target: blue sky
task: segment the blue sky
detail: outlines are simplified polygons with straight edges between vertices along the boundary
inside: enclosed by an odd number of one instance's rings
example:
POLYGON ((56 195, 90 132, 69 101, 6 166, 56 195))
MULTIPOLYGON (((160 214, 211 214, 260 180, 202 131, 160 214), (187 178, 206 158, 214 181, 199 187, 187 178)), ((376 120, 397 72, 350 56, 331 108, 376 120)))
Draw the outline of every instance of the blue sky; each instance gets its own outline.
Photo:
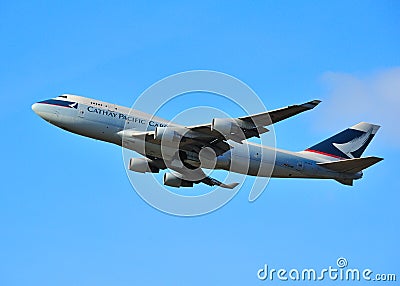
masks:
MULTIPOLYGON (((370 268, 379 273, 396 273, 398 277, 399 237, 399 182, 398 178, 399 136, 396 126, 399 88, 400 9, 398 1, 347 1, 294 3, 290 1, 269 2, 172 2, 168 3, 121 1, 2 1, 0 5, 1 60, 0 75, 2 150, 0 205, 0 285, 243 285, 288 284, 292 282, 258 281, 256 271, 266 263, 273 267, 295 268, 335 266, 337 257, 346 257, 351 267, 370 268), (230 203, 216 212, 201 217, 183 218, 164 214, 147 205, 133 190, 126 176, 119 147, 70 134, 46 123, 30 110, 31 103, 65 93, 72 93, 130 106, 139 95, 154 82, 174 73, 197 69, 215 70, 235 76, 249 85, 270 109, 318 98, 323 101, 319 108, 275 125, 278 147, 293 150, 301 150, 347 127, 364 120, 383 125, 365 154, 385 157, 384 161, 367 170, 363 179, 350 189, 333 181, 273 179, 257 202, 249 203, 247 190, 241 190, 230 203)), ((180 109, 176 107, 169 110, 171 119, 180 109)), ((327 281, 315 283, 334 284, 327 281)))

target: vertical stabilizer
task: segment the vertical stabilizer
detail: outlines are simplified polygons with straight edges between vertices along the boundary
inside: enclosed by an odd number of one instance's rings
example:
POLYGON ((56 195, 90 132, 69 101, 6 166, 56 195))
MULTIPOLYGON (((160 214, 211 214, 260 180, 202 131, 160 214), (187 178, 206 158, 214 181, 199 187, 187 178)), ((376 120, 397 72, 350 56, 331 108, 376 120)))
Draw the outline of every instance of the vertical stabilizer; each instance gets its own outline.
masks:
POLYGON ((375 135, 378 130, 380 126, 364 122, 361 122, 319 143, 305 150, 341 159, 347 159, 360 158, 362 154, 375 135))

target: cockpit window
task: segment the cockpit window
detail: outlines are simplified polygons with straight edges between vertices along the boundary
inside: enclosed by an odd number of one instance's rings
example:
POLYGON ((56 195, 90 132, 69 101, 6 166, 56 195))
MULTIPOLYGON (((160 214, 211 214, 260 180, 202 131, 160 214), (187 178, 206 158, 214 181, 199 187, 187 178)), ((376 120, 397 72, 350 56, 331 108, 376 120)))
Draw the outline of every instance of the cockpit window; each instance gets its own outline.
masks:
POLYGON ((57 97, 63 98, 67 98, 68 97, 64 95, 61 95, 57 97))
POLYGON ((53 99, 50 99, 46 100, 38 102, 38 103, 52 105, 58 106, 62 107, 73 108, 77 109, 78 107, 78 103, 76 102, 61 100, 53 99))

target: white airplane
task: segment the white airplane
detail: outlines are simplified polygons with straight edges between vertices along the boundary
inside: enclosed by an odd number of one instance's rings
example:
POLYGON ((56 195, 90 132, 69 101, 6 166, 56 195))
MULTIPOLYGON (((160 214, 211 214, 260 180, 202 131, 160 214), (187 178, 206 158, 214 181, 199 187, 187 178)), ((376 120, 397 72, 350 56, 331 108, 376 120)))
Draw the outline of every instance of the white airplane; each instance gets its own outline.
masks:
POLYGON ((265 177, 333 179, 345 185, 353 185, 353 181, 362 177, 362 170, 382 160, 377 157, 360 157, 378 130, 380 126, 363 122, 357 124, 303 151, 295 152, 277 149, 246 141, 268 131, 267 126, 313 108, 319 104, 320 100, 314 100, 303 104, 290 106, 267 112, 236 118, 214 118, 211 123, 194 126, 182 126, 140 111, 97 100, 69 94, 65 94, 54 98, 38 102, 32 105, 33 111, 49 123, 71 132, 128 148, 144 156, 143 158, 132 158, 128 166, 129 170, 143 173, 148 172, 157 173, 162 169, 169 169, 173 172, 166 172, 163 179, 165 185, 175 187, 190 187, 198 183, 227 188, 235 188, 239 183, 226 184, 206 175, 203 169, 220 169, 247 175, 265 177))

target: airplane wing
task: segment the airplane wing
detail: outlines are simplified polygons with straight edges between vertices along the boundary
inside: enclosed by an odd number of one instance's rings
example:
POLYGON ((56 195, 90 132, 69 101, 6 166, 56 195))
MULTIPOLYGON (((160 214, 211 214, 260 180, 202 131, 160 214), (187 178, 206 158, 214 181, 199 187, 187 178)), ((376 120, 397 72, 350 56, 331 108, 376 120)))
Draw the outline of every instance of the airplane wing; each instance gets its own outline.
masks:
MULTIPOLYGON (((253 137, 257 137, 261 134, 270 131, 265 127, 278 122, 308 110, 312 109, 320 103, 320 100, 314 100, 298 105, 293 105, 275 110, 232 119, 214 119, 212 123, 185 127, 197 135, 192 136, 196 141, 200 141, 205 145, 201 147, 211 147, 216 153, 218 155, 223 153, 230 149, 230 145, 225 140, 230 139, 240 143, 242 141, 253 137), (234 133, 235 129, 239 129, 239 131, 236 137, 234 133), (229 128, 229 123, 231 123, 231 128, 229 128)), ((189 140, 186 144, 192 145, 197 143, 189 140)))
POLYGON ((254 122, 257 127, 262 126, 267 126, 271 124, 276 123, 283 120, 303 112, 312 109, 318 105, 322 101, 318 100, 314 100, 298 105, 293 105, 268 112, 261 113, 245 117, 240 117, 241 120, 246 121, 254 122))
MULTIPOLYGON (((240 143, 244 140, 254 137, 258 137, 269 130, 265 127, 305 111, 312 109, 320 103, 318 99, 298 105, 294 105, 267 112, 236 118, 214 118, 210 124, 206 124, 186 127, 172 124, 162 127, 157 127, 155 131, 148 131, 140 132, 133 130, 124 130, 117 133, 126 140, 129 148, 130 137, 133 143, 136 139, 148 143, 161 144, 161 140, 179 142, 179 148, 173 156, 175 158, 180 158, 183 164, 188 164, 196 168, 199 166, 200 161, 198 155, 203 148, 209 147, 214 151, 216 156, 221 155, 232 148, 227 141, 230 140, 240 143), (191 154, 190 159, 188 155, 191 154)), ((236 183, 226 184, 205 175, 201 168, 198 168, 199 172, 198 177, 187 180, 184 178, 188 178, 183 169, 171 167, 176 174, 166 173, 164 177, 164 184, 175 187, 191 187, 193 184, 202 183, 212 186, 218 186, 231 189, 239 185, 236 183)), ((173 160, 172 156, 171 158, 157 158, 161 160, 173 160)))
MULTIPOLYGON (((260 113, 238 118, 235 121, 242 125, 241 127, 248 135, 247 139, 258 135, 254 135, 248 131, 258 128, 268 126, 303 112, 312 109, 318 105, 322 101, 318 100, 312 100, 312 101, 298 105, 293 105, 286 107, 267 112, 260 113)), ((200 125, 188 127, 192 130, 212 135, 210 131, 211 124, 206 124, 204 125, 200 125)), ((269 130, 265 129, 265 133, 269 130)))
MULTIPOLYGON (((229 118, 217 118, 213 119, 212 123, 186 127, 173 130, 175 126, 161 127, 170 129, 173 132, 180 133, 182 138, 179 146, 180 150, 187 151, 193 151, 197 153, 203 148, 208 147, 214 150, 215 154, 219 156, 232 148, 227 141, 229 139, 240 143, 244 140, 254 137, 259 137, 259 135, 268 131, 267 126, 278 122, 308 110, 312 109, 320 103, 320 100, 313 100, 302 104, 294 105, 270 111, 237 118, 233 119, 229 118)), ((143 138, 146 142, 157 143, 157 131, 148 131, 140 132, 125 130, 119 134, 130 137, 143 138)))

